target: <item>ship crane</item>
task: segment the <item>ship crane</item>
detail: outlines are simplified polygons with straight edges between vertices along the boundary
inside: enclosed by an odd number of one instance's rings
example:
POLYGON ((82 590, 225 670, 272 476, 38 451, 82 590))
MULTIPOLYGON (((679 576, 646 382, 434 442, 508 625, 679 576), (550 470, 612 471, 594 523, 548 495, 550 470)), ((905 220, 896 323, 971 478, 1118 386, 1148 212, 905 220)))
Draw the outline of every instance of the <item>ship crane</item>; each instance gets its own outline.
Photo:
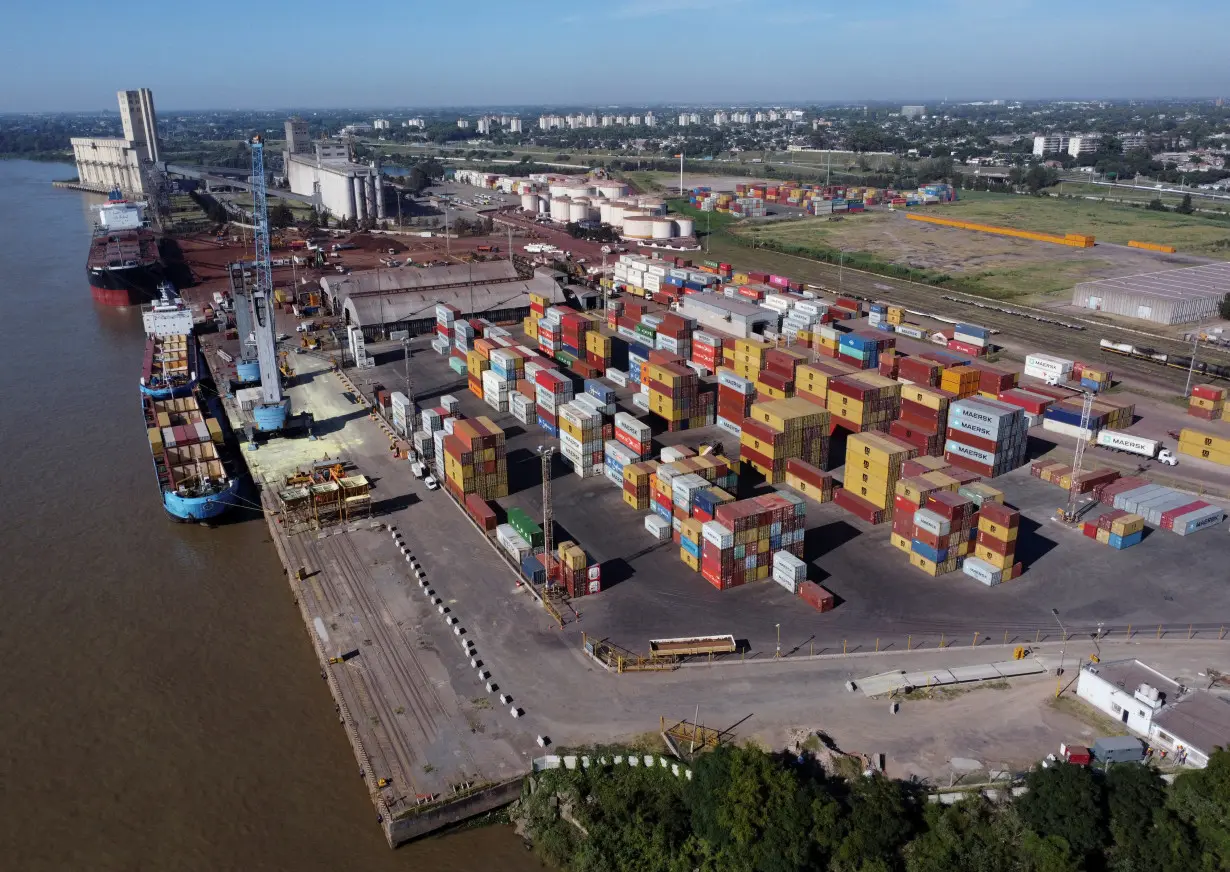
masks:
POLYGON ((1086 391, 1083 396, 1081 419, 1071 475, 1067 506, 1059 510, 1059 519, 1068 524, 1076 524, 1082 512, 1077 509, 1080 483, 1079 478, 1082 472, 1085 449, 1089 441, 1089 435, 1092 416, 1092 407, 1095 397, 1094 393, 1086 391))

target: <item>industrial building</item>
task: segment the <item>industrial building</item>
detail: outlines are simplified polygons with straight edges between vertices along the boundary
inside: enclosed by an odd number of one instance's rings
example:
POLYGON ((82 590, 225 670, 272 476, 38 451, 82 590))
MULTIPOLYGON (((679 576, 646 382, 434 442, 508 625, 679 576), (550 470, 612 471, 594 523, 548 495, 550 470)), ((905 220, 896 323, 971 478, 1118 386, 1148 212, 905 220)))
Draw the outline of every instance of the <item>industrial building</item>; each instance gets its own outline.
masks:
POLYGON ((307 121, 297 116, 293 116, 285 121, 285 151, 291 154, 307 154, 312 152, 312 148, 307 121))
POLYGON ((1080 283, 1076 286, 1072 303, 1078 307, 1168 325, 1188 323, 1217 317, 1221 302, 1230 292, 1230 263, 1210 264, 1080 283))
POLYGON ((141 163, 159 160, 159 144, 155 109, 151 89, 143 89, 116 92, 124 134, 123 138, 101 137, 75 137, 70 140, 74 154, 80 186, 105 193, 117 188, 127 196, 135 197, 144 193, 141 163))
POLYGON ((906 105, 901 108, 900 114, 903 118, 912 119, 922 118, 926 111, 925 106, 917 105, 906 105))
POLYGON ((519 321, 529 315, 531 293, 541 295, 554 302, 564 299, 550 271, 538 270, 531 275, 521 274, 509 260, 438 267, 405 267, 354 272, 348 275, 326 276, 321 279, 322 292, 333 312, 344 313, 347 323, 361 328, 367 340, 384 339, 389 331, 407 330, 412 335, 433 332, 436 323, 435 306, 441 303, 455 306, 467 317, 483 317, 497 323, 519 321))
POLYGON ((1215 747, 1230 747, 1230 703, 1206 692, 1185 687, 1137 660, 1122 660, 1084 665, 1079 675, 1076 692, 1079 697, 1144 738, 1159 751, 1163 749, 1189 765, 1204 767, 1215 747))
POLYGON ((283 152, 287 178, 291 192, 314 197, 314 202, 337 218, 379 221, 385 219, 383 176, 375 162, 367 164, 354 163, 349 159, 347 147, 342 143, 326 141, 315 141, 311 153, 299 154, 288 150, 283 152))

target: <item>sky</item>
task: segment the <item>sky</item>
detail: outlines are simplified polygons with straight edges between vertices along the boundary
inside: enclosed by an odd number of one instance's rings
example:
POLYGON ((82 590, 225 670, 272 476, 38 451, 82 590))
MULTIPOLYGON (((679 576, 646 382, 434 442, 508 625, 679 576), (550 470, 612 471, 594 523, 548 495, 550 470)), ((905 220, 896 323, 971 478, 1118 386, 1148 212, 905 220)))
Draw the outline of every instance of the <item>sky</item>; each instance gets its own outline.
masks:
POLYGON ((0 47, 6 70, 0 90, 0 111, 84 111, 116 108, 115 90, 152 87, 159 110, 401 107, 700 103, 730 105, 823 102, 1230 96, 1230 68, 1223 48, 1230 29, 1230 3, 1201 0, 870 0, 837 3, 832 0, 438 0, 367 0, 352 4, 336 0, 171 2, 83 0, 15 0, 4 15, 0 47))

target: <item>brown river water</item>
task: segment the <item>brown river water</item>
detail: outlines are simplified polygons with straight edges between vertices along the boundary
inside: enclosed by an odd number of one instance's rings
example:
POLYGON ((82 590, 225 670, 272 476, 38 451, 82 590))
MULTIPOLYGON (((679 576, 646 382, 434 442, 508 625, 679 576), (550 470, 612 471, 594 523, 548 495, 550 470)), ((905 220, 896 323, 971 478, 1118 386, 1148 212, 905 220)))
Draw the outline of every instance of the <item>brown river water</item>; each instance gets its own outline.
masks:
POLYGON ((139 408, 137 382, 144 343, 138 311, 95 305, 83 274, 96 197, 51 188, 50 181, 75 175, 70 165, 0 160, 0 638, 0 867, 9 870, 331 870, 503 870, 525 872, 541 868, 508 827, 481 828, 388 850, 289 593, 264 523, 253 516, 215 529, 174 525, 161 512, 139 408))

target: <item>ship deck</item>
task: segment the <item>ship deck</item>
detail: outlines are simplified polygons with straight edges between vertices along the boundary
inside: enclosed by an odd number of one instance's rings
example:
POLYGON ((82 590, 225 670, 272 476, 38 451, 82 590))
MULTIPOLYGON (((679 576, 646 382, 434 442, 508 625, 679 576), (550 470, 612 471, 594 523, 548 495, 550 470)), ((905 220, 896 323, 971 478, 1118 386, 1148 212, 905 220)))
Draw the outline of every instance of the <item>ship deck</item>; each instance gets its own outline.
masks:
POLYGON ((135 230, 112 231, 93 238, 86 263, 89 269, 120 268, 153 264, 158 258, 157 237, 149 229, 133 229, 135 230))
POLYGON ((147 385, 156 388, 186 384, 196 363, 196 338, 190 334, 167 337, 150 337, 147 341, 142 370, 142 375, 147 385))

